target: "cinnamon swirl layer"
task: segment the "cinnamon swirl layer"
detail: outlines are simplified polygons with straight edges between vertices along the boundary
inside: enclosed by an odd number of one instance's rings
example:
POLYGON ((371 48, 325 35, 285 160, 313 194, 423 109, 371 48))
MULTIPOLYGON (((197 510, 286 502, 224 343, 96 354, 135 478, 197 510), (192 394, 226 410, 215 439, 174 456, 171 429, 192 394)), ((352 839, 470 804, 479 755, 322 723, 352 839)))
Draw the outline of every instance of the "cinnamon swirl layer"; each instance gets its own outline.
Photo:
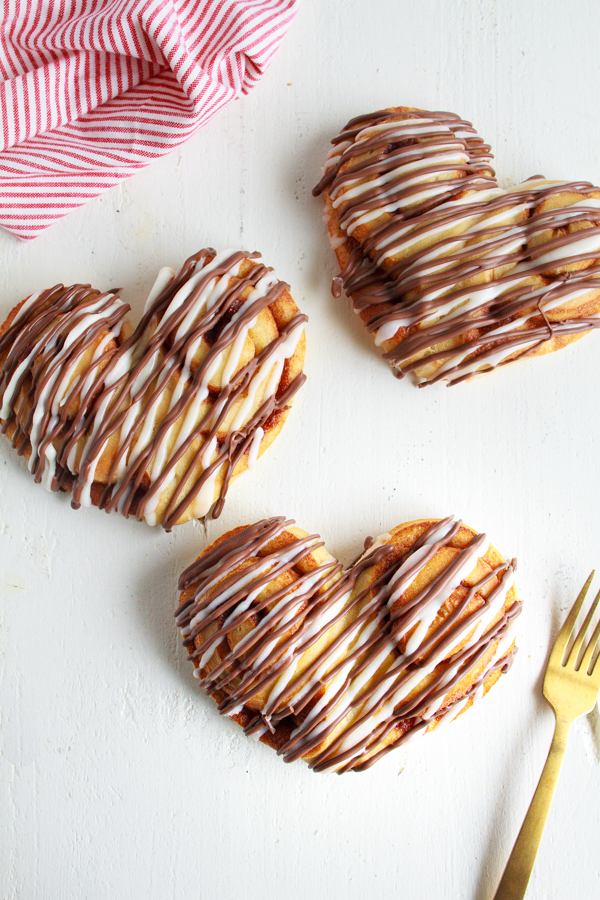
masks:
POLYGON ((126 318, 129 308, 114 291, 101 292, 86 285, 58 286, 32 295, 13 310, 0 330, 0 424, 18 453, 27 457, 30 471, 47 489, 72 491, 72 506, 93 505, 169 529, 189 519, 220 515, 229 484, 256 461, 281 430, 294 396, 304 381, 305 316, 300 313, 285 284, 253 252, 204 250, 189 258, 178 272, 162 268, 148 299, 141 321, 134 329, 126 318))
POLYGON ((455 718, 486 693, 511 664, 515 650, 514 621, 521 611, 513 579, 516 561, 506 562, 485 537, 453 518, 409 522, 365 544, 365 552, 346 570, 326 550, 322 540, 279 516, 231 531, 209 546, 182 575, 176 621, 202 687, 216 700, 219 710, 239 722, 247 733, 274 747, 287 763, 302 757, 316 771, 362 771, 400 744, 455 718))
POLYGON ((470 125, 455 114, 397 107, 352 119, 333 140, 322 180, 312 193, 324 195, 326 225, 342 272, 334 281, 334 292, 343 287, 398 377, 414 372, 420 387, 444 379, 451 385, 520 359, 557 350, 600 325, 600 189, 587 182, 549 181, 538 175, 512 189, 502 190, 495 179, 490 148, 470 125))

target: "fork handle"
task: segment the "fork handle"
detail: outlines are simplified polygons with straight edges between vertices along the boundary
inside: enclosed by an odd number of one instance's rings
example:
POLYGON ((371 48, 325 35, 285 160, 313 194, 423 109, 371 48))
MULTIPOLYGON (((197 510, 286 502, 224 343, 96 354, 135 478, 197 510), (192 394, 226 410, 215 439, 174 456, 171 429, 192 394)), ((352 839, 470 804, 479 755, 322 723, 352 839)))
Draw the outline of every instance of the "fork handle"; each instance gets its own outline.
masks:
POLYGON ((505 869, 502 879, 493 900, 521 900, 525 895, 556 786, 566 748, 571 721, 557 717, 554 734, 546 762, 524 821, 505 869))

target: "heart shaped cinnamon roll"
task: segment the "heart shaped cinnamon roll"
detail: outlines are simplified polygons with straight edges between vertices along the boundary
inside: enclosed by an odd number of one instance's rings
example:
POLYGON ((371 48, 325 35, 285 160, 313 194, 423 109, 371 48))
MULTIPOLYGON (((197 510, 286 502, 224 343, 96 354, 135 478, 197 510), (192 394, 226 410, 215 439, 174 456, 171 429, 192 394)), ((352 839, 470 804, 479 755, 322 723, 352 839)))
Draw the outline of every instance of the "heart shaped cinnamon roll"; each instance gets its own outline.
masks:
POLYGON ((133 328, 126 318, 129 308, 114 291, 102 292, 87 285, 59 286, 34 294, 14 309, 0 330, 0 425, 20 455, 25 455, 34 478, 50 489, 72 491, 72 506, 95 505, 171 529, 173 525, 220 512, 230 482, 252 465, 280 432, 295 394, 303 382, 305 315, 301 315, 285 284, 257 259, 261 254, 206 249, 189 258, 178 272, 162 268, 138 326, 133 328))
POLYGON ((304 758, 315 771, 362 771, 406 741, 451 721, 482 696, 510 666, 515 652, 514 621, 521 610, 513 580, 516 561, 506 562, 485 537, 451 517, 443 520, 422 520, 404 524, 366 544, 365 552, 346 570, 326 551, 323 541, 278 517, 231 531, 210 545, 181 576, 177 622, 202 687, 216 700, 220 711, 238 721, 247 733, 274 747, 286 762, 304 758))
POLYGON ((313 193, 323 193, 329 236, 342 271, 334 281, 334 294, 343 286, 397 376, 414 373, 421 387, 445 379, 451 385, 523 358, 541 355, 562 348, 600 325, 600 189, 587 182, 549 181, 538 175, 507 191, 498 187, 489 148, 469 123, 452 114, 397 106, 351 120, 333 141, 323 178, 313 193))

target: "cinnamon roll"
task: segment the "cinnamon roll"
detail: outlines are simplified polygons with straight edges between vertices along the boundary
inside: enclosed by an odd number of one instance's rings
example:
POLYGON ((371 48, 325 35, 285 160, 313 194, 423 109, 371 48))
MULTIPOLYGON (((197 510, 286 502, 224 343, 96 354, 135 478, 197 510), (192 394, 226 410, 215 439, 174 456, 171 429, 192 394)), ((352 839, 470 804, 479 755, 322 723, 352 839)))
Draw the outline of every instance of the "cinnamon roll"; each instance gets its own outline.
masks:
POLYGON ((444 379, 452 385, 526 357, 538 356, 561 348, 600 326, 600 189, 587 182, 550 181, 538 175, 511 189, 502 190, 496 181, 490 148, 468 122, 451 113, 396 107, 352 119, 333 140, 322 180, 312 193, 323 194, 327 227, 342 272, 334 281, 334 295, 343 287, 398 378, 412 372, 421 387, 444 379))
POLYGON ((510 667, 515 651, 514 623, 521 610, 514 583, 515 560, 506 561, 485 537, 454 518, 408 522, 365 544, 365 552, 346 569, 326 550, 320 537, 297 528, 292 521, 279 516, 233 530, 210 545, 182 575, 176 621, 202 687, 216 700, 220 712, 233 718, 251 735, 274 747, 287 763, 302 758, 317 772, 363 771, 396 747, 451 721, 480 699, 510 667))
POLYGON ((73 508, 92 504, 169 529, 190 519, 219 515, 230 483, 255 462, 280 432, 296 392, 304 382, 305 316, 300 313, 286 285, 253 252, 203 250, 188 259, 179 271, 162 268, 148 299, 141 321, 134 329, 126 317, 130 307, 120 299, 116 290, 102 292, 87 285, 58 286, 33 294, 12 311, 0 329, 0 426, 19 454, 26 456, 32 476, 50 490, 71 491, 73 508))

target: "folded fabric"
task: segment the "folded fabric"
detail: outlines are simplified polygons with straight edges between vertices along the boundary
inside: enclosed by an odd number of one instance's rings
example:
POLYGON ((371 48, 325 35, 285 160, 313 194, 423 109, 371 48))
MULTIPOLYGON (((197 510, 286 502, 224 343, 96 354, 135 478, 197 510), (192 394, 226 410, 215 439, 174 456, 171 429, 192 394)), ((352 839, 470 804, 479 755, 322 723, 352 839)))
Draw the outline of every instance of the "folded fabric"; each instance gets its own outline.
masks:
POLYGON ((0 42, 0 225, 23 239, 31 239, 61 217, 184 142, 230 101, 249 91, 261 77, 295 15, 299 0, 61 0, 5 0, 0 42))

